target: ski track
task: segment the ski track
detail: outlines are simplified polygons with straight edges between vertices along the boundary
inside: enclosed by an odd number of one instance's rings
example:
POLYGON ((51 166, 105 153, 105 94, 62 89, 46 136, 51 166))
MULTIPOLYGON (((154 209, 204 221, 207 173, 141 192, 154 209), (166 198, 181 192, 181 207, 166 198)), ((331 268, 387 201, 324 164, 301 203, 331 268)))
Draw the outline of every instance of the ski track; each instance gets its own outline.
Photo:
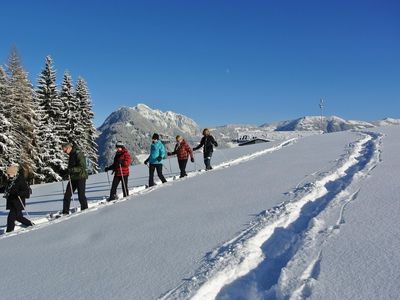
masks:
POLYGON ((311 295, 313 286, 318 279, 320 262, 323 256, 323 247, 331 236, 340 232, 340 228, 345 222, 345 212, 347 205, 356 200, 360 189, 358 183, 370 174, 380 161, 382 135, 370 132, 360 132, 361 138, 348 146, 347 153, 337 161, 336 167, 329 172, 318 171, 308 175, 315 178, 315 182, 307 183, 300 187, 305 178, 299 183, 289 195, 294 195, 293 198, 261 213, 252 221, 248 228, 231 240, 206 255, 200 268, 195 272, 193 277, 182 282, 179 286, 163 295, 159 299, 304 299, 311 295))
MULTIPOLYGON (((135 196, 146 194, 155 190, 166 186, 176 180, 183 180, 171 175, 170 177, 166 177, 168 183, 162 185, 160 180, 155 180, 156 185, 147 189, 145 185, 137 186, 129 190, 129 196, 124 198, 122 192, 118 194, 119 200, 115 200, 107 202, 104 196, 101 201, 92 201, 88 203, 88 209, 82 212, 78 208, 78 213, 75 213, 55 219, 50 219, 49 217, 29 218, 36 224, 32 227, 26 228, 16 224, 14 232, 5 233, 5 227, 1 228, 0 231, 0 239, 2 239, 33 231, 57 223, 92 212, 107 206, 116 204, 123 201, 130 200, 135 196), (2 230, 3 234, 1 234, 2 230)), ((212 170, 206 172, 212 172, 242 163, 248 161, 265 154, 277 151, 296 142, 297 138, 292 138, 282 142, 274 147, 255 152, 251 154, 245 155, 235 159, 226 161, 214 166, 212 170)), ((189 178, 200 175, 205 174, 206 170, 189 171, 187 178, 189 178)), ((77 200, 71 201, 72 207, 79 203, 77 200)), ((72 211, 76 208, 74 207, 70 210, 72 211)), ((60 212, 53 212, 56 214, 60 212)))

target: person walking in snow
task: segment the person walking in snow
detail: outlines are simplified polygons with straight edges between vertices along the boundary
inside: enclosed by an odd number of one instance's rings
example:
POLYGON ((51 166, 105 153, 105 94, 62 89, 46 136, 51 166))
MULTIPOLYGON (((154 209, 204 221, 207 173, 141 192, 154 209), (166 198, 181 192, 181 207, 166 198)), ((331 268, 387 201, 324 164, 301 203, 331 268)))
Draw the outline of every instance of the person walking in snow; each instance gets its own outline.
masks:
POLYGON ((63 209, 62 213, 65 215, 69 214, 70 205, 71 199, 73 193, 77 188, 78 192, 78 197, 81 207, 82 211, 88 208, 87 199, 85 193, 86 185, 86 181, 88 177, 86 166, 86 160, 83 152, 78 148, 70 143, 62 145, 63 152, 69 155, 68 167, 66 172, 68 176, 69 181, 64 195, 63 204, 63 209))
POLYGON ((26 175, 23 168, 15 165, 12 165, 8 167, 6 172, 7 176, 7 180, 6 185, 4 188, 4 198, 6 198, 6 209, 10 210, 7 219, 7 227, 6 232, 12 232, 15 227, 15 221, 17 221, 28 227, 34 225, 30 220, 24 217, 22 211, 25 210, 25 200, 30 197, 31 190, 26 180, 26 175))
POLYGON ((173 152, 167 152, 168 156, 174 155, 176 154, 177 155, 178 163, 180 170, 180 178, 187 176, 186 169, 186 167, 188 160, 189 155, 191 159, 191 162, 194 162, 194 158, 192 149, 190 147, 184 138, 177 134, 176 139, 176 144, 173 152))
POLYGON ((116 153, 114 159, 113 164, 105 168, 106 173, 110 170, 114 173, 114 176, 110 192, 110 197, 106 200, 108 201, 114 200, 118 198, 117 197, 116 191, 119 184, 122 181, 123 196, 125 197, 129 195, 128 186, 129 168, 131 161, 131 157, 129 153, 122 142, 116 142, 116 153))
POLYGON ((143 162, 147 165, 149 163, 150 163, 149 168, 149 187, 154 186, 154 171, 156 170, 158 176, 163 183, 167 182, 166 181, 166 180, 162 173, 162 168, 163 166, 162 161, 165 156, 165 148, 161 141, 159 139, 159 135, 155 132, 152 137, 152 142, 150 150, 150 154, 149 157, 143 162))
POLYGON ((211 163, 211 159, 213 152, 213 146, 217 147, 218 145, 214 138, 210 133, 209 129, 205 128, 203 131, 203 137, 201 140, 200 144, 194 148, 193 147, 193 151, 195 151, 202 147, 203 147, 203 153, 204 161, 206 168, 206 170, 211 170, 212 168, 211 163))

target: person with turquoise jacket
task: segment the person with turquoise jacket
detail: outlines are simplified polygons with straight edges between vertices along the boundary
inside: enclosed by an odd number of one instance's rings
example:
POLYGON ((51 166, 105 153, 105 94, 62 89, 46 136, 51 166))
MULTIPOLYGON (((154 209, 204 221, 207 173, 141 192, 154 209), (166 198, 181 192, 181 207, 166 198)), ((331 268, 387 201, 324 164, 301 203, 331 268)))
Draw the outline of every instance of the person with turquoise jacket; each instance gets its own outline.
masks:
POLYGON ((162 161, 165 156, 165 148, 161 141, 159 139, 159 135, 155 132, 152 137, 152 142, 149 156, 145 161, 146 166, 149 162, 149 187, 154 186, 154 173, 156 169, 157 173, 157 174, 160 180, 165 184, 166 180, 162 173, 162 170, 163 166, 162 161))

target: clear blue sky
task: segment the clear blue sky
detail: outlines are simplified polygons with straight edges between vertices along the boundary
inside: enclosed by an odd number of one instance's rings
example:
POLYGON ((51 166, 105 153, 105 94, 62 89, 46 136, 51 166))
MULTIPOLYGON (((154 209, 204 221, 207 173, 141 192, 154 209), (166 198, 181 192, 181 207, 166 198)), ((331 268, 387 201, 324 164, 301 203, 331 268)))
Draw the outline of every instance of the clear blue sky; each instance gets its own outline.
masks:
POLYGON ((0 2, 0 64, 5 64, 12 46, 16 45, 24 65, 34 84, 44 64, 44 57, 49 54, 53 57, 59 83, 66 68, 70 71, 75 81, 79 74, 86 79, 92 95, 96 126, 100 125, 111 112, 122 106, 133 106, 140 102, 155 108, 180 112, 192 118, 202 126, 212 126, 233 123, 246 123, 257 124, 319 114, 319 97, 325 97, 326 114, 351 119, 373 120, 389 116, 400 119, 400 2, 396 0, 355 0, 328 0, 257 1, 219 0, 109 1, 74 1, 15 0, 0 2))

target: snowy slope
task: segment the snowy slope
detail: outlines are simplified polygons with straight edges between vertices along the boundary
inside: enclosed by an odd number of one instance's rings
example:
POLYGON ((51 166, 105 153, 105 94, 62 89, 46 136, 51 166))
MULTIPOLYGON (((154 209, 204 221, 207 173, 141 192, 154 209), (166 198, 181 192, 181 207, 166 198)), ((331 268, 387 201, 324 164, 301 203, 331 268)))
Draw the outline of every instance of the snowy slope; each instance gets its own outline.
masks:
MULTIPOLYGON (((379 291, 379 299, 390 299, 399 292, 397 271, 400 259, 397 253, 399 239, 394 238, 397 219, 398 201, 394 199, 399 186, 397 149, 400 131, 397 126, 372 132, 347 132, 311 136, 285 142, 270 143, 216 151, 213 158, 215 169, 209 172, 192 172, 189 178, 172 181, 148 190, 139 191, 124 201, 111 205, 104 205, 19 234, 6 236, 0 239, 2 252, 0 263, 7 272, 1 272, 0 294, 2 298, 59 299, 72 298, 81 299, 155 299, 159 297, 166 299, 297 299, 310 296, 316 299, 376 299, 376 287, 382 284, 386 288, 379 291), (371 242, 367 243, 369 236, 378 240, 379 249, 371 242), (351 251, 362 251, 360 259, 354 263, 355 254, 351 251), (363 259, 374 261, 373 268, 368 268, 363 259), (374 274, 375 285, 370 285, 367 279, 374 274), (343 279, 338 280, 344 270, 348 271, 343 279), (15 281, 21 288, 15 290, 15 281)), ((27 208, 41 216, 53 206, 61 207, 60 183, 34 188, 35 197, 27 208)), ((88 196, 94 202, 101 200, 109 189, 105 173, 90 177, 88 196)), ((131 187, 146 182, 146 169, 141 165, 132 168, 131 187)), ((189 171, 201 166, 201 153, 195 158, 199 166, 189 165, 189 171)), ((171 161, 172 174, 176 169, 175 160, 166 161, 166 168, 171 161)))

